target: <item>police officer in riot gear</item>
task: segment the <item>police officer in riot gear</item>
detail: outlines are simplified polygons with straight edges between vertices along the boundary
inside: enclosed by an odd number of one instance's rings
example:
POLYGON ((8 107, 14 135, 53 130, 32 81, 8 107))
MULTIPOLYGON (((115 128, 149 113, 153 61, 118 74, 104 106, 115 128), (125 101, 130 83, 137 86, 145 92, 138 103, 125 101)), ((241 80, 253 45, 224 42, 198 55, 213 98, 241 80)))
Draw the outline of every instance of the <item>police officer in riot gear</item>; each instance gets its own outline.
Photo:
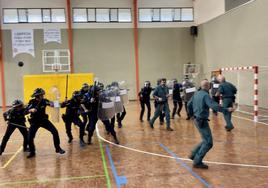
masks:
MULTIPOLYGON (((86 96, 86 103, 89 103, 90 107, 91 105, 91 110, 90 114, 89 123, 87 127, 88 131, 88 144, 91 144, 92 142, 92 137, 94 133, 98 119, 99 98, 100 93, 102 89, 102 85, 100 85, 94 84, 94 85, 90 90, 90 91, 86 96)), ((114 129, 114 125, 111 124, 109 120, 104 120, 102 121, 105 126, 106 130, 111 133, 111 134, 114 138, 116 144, 119 144, 119 142, 117 138, 116 133, 114 129)))
MULTIPOLYGON (((122 128, 123 124, 122 126, 122 122, 126 115, 126 110, 124 106, 123 107, 123 112, 121 113, 117 113, 116 115, 116 119, 118 124, 118 128, 122 128)), ((117 82, 112 82, 111 85, 113 87, 118 87, 119 89, 119 83, 117 82)), ((115 123, 115 118, 114 116, 111 120, 111 124, 114 125, 115 123)))
POLYGON ((183 106, 181 95, 182 89, 182 85, 179 83, 178 83, 177 79, 174 79, 173 82, 174 82, 173 91, 173 106, 174 104, 172 115, 172 119, 174 119, 176 112, 179 117, 181 117, 180 113, 183 106))
POLYGON ((139 96, 141 108, 140 117, 140 121, 143 122, 143 117, 145 109, 145 104, 147 108, 147 121, 150 121, 151 112, 150 97, 151 93, 153 89, 152 90, 151 83, 148 81, 146 81, 144 85, 144 86, 139 93, 139 96))
MULTIPOLYGON (((85 107, 82 107, 81 110, 81 114, 84 126, 86 126, 88 122, 88 114, 89 116, 88 111, 85 107)), ((87 93, 89 92, 90 86, 86 83, 85 82, 82 86, 81 90, 80 91, 81 95, 83 96, 87 93)))
MULTIPOLYGON (((214 101, 219 104, 220 100, 220 97, 216 95, 220 84, 218 80, 217 80, 215 76, 212 76, 210 86, 210 90, 211 96, 213 100, 214 101)), ((217 111, 212 110, 214 111, 212 112, 216 115, 217 115, 217 111)))
POLYGON ((195 91, 196 90, 192 90, 190 89, 195 88, 194 84, 190 81, 188 75, 186 75, 182 84, 183 88, 183 100, 185 104, 185 108, 187 116, 186 120, 190 120, 190 118, 187 107, 188 101, 190 101, 191 97, 194 95, 195 91))
POLYGON ((61 108, 65 108, 66 106, 66 112, 62 116, 63 121, 65 122, 66 132, 69 139, 69 141, 67 142, 71 143, 73 139, 72 133, 71 130, 71 124, 73 123, 79 127, 80 131, 79 130, 80 144, 82 146, 86 145, 85 144, 83 137, 84 136, 85 126, 79 117, 80 115, 82 95, 81 94, 79 91, 74 91, 71 99, 66 101, 61 104, 61 108))
POLYGON ((30 118, 29 120, 31 127, 30 125, 29 134, 29 145, 30 153, 28 157, 26 158, 31 158, 35 156, 35 149, 34 140, 36 133, 40 127, 41 127, 49 131, 53 136, 54 145, 56 153, 63 154, 66 152, 60 147, 60 140, 58 132, 54 125, 49 121, 48 116, 46 113, 46 107, 49 106, 53 107, 53 103, 48 100, 44 98, 45 92, 42 88, 36 88, 33 93, 32 98, 29 102, 27 108, 26 108, 30 114, 30 118))
POLYGON ((24 152, 28 151, 28 133, 27 128, 25 124, 26 121, 25 116, 27 112, 22 101, 20 100, 14 100, 12 104, 12 108, 3 114, 5 122, 6 120, 7 122, 7 128, 4 137, 3 137, 0 149, 0 155, 4 152, 6 145, 10 137, 17 127, 23 137, 23 148, 24 152))

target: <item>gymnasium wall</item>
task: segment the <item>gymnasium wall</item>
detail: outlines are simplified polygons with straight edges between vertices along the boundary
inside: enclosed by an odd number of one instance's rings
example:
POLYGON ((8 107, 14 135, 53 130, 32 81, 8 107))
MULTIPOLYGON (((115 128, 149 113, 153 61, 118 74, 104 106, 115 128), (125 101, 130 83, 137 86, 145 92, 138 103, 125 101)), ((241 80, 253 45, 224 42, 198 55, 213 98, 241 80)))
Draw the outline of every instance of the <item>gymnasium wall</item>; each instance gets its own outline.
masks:
MULTIPOLYGON (((135 74, 134 51, 133 33, 132 29, 74 29, 74 73, 94 73, 102 81, 106 84, 116 80, 126 80, 128 86, 130 90, 130 99, 136 99, 135 88, 135 74)), ((189 62, 193 62, 194 58, 194 42, 193 38, 189 33, 189 28, 163 28, 145 29, 139 29, 140 74, 140 81, 141 87, 145 80, 150 80, 155 84, 157 78, 163 77, 172 78, 181 78, 182 68, 183 64, 189 62)), ((30 74, 42 74, 42 50, 47 49, 68 49, 67 38, 67 31, 62 28, 62 44, 54 43, 43 44, 43 29, 34 30, 35 48, 35 58, 27 54, 19 54, 14 58, 12 57, 11 34, 11 30, 4 30, 3 34, 5 70, 7 104, 10 104, 16 98, 23 98, 23 87, 22 76, 30 74), (26 64, 21 68, 17 66, 17 61, 22 61, 26 64)), ((39 83, 32 83, 37 85, 39 83)))
MULTIPOLYGON (((135 84, 134 40, 133 37, 133 23, 73 23, 74 44, 74 73, 93 73, 102 80, 105 84, 116 80, 126 80, 128 86, 130 90, 130 99, 136 99, 135 84)), ((52 23, 48 24, 44 23, 40 23, 32 24, 2 24, 3 34, 4 57, 6 88, 7 103, 9 106, 15 98, 23 98, 23 93, 22 76, 30 74, 42 74, 42 50, 47 49, 68 49, 66 23, 52 23), (35 57, 25 54, 20 54, 13 58, 12 55, 11 29, 34 29, 35 51, 35 57), (61 29, 62 35, 62 44, 52 43, 44 44, 43 39, 43 28, 61 29), (26 63, 22 69, 17 66, 17 61, 23 61, 26 63)), ((180 79, 182 72, 182 64, 194 61, 194 41, 189 32, 189 27, 195 23, 189 22, 182 23, 178 22, 170 23, 166 23, 139 23, 140 80, 141 87, 145 80, 150 80, 155 84, 157 78, 162 77, 166 77, 170 79, 176 77, 180 79)), ((19 0, 0 0, 0 8, 66 8, 66 0, 54 0, 27 0, 23 1, 19 0)), ((121 8, 133 8, 132 0, 94 0, 90 1, 86 0, 72 0, 72 7, 103 7, 108 8, 112 7, 121 8)), ((193 0, 160 0, 156 1, 152 0, 138 0, 139 7, 193 7, 193 0)))
MULTIPOLYGON (((253 2, 230 11, 227 13, 213 20, 199 26, 199 34, 195 41, 195 62, 203 65, 203 73, 209 78, 212 70, 218 69, 222 67, 245 66, 253 65, 266 66, 268 65, 268 39, 267 34, 268 24, 267 20, 268 14, 268 0, 257 0, 253 2)), ((240 80, 240 85, 245 85, 240 87, 240 98, 242 103, 251 105, 253 98, 253 75, 249 73, 239 73, 240 79, 237 79, 238 74, 234 72, 232 73, 226 73, 227 79, 238 85, 237 80, 240 80)), ((267 80, 268 74, 268 68, 264 69, 261 69, 260 78, 260 105, 263 106, 268 107, 268 101, 267 97, 268 93, 268 88, 263 81, 267 80)))

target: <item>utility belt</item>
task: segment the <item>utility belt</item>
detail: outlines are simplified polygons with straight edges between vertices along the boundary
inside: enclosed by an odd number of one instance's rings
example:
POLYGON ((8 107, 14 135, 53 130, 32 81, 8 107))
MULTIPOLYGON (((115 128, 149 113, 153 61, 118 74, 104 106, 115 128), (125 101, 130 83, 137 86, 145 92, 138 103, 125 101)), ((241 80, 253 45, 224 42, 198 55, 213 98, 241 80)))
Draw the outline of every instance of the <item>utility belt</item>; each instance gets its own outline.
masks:
POLYGON ((27 121, 8 121, 7 123, 8 125, 12 125, 17 124, 22 126, 26 126, 25 123, 27 121))
POLYGON ((30 124, 35 123, 37 123, 43 120, 48 120, 48 117, 50 117, 46 114, 40 117, 30 117, 28 120, 30 124))
POLYGON ((62 114, 62 118, 65 123, 75 118, 79 118, 79 115, 67 114, 62 114))
POLYGON ((194 118, 196 121, 198 127, 201 128, 205 127, 206 124, 205 123, 209 121, 211 121, 207 118, 201 118, 194 116, 194 118))
POLYGON ((235 96, 223 96, 222 99, 232 99, 233 101, 234 103, 236 98, 235 96))

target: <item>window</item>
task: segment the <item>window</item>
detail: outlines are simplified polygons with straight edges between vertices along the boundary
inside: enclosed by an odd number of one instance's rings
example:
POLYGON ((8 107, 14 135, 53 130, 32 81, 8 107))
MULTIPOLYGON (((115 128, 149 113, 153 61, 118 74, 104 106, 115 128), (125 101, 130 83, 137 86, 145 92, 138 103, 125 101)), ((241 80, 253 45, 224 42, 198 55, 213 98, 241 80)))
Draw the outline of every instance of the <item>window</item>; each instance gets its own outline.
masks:
POLYGON ((181 9, 174 9, 174 21, 181 21, 181 9))
POLYGON ((153 14, 152 21, 156 21, 154 22, 160 21, 160 9, 153 9, 153 14))
POLYGON ((76 22, 87 22, 87 9, 73 9, 73 21, 76 22))
POLYGON ((51 9, 42 9, 42 20, 43 22, 47 22, 47 23, 51 22, 51 9))
POLYGON ((131 9, 129 8, 74 8, 73 11, 73 20, 75 23, 84 22, 98 22, 102 23, 115 22, 131 22, 131 9))
POLYGON ((131 9, 118 9, 118 13, 119 15, 118 18, 119 16, 118 21, 121 22, 131 22, 131 9))
POLYGON ((139 9, 139 20, 142 22, 151 22, 152 20, 152 9, 139 9))
POLYGON ((65 9, 50 9, 30 8, 28 9, 22 8, 18 9, 3 9, 4 23, 40 23, 45 22, 43 23, 58 22, 65 22, 65 9))
POLYGON ((113 22, 118 22, 118 9, 110 9, 110 21, 113 22))
POLYGON ((161 9, 160 13, 161 17, 160 15, 160 21, 163 22, 172 22, 173 20, 173 9, 161 9))
POLYGON ((18 9, 18 21, 21 23, 25 22, 24 23, 28 22, 27 19, 27 9, 18 9))
POLYGON ((96 22, 96 9, 87 9, 88 11, 88 22, 96 22))
POLYGON ((4 23, 18 23, 18 14, 17 9, 4 9, 3 14, 4 12, 4 23))
POLYGON ((28 9, 28 22, 31 23, 41 23, 42 21, 41 9, 28 9))
POLYGON ((194 20, 193 17, 193 9, 191 8, 183 8, 181 11, 181 20, 184 21, 193 21, 194 20))
POLYGON ((56 22, 60 23, 62 22, 66 22, 65 17, 65 9, 51 9, 51 14, 52 22, 56 22))
POLYGON ((194 12, 193 8, 140 8, 139 11, 139 21, 142 22, 186 22, 190 21, 190 22, 194 21, 194 12))
POLYGON ((110 9, 96 9, 96 21, 99 22, 108 22, 110 21, 109 10, 110 9))

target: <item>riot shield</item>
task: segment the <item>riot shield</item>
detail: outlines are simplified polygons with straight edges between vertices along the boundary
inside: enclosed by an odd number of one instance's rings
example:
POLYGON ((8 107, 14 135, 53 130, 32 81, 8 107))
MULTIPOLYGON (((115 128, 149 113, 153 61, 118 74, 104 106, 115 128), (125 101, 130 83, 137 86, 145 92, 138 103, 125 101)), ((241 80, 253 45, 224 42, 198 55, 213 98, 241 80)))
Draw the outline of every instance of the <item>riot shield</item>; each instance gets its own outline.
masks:
POLYGON ((166 86, 167 86, 169 91, 169 95, 173 95, 174 81, 175 80, 167 80, 167 82, 166 86))
POLYGON ((128 90, 126 84, 126 82, 125 81, 121 81, 117 82, 116 81, 112 82, 111 86, 113 87, 111 88, 118 89, 120 98, 121 99, 117 98, 117 101, 122 100, 120 101, 124 104, 122 105, 130 103, 129 102, 128 94, 128 90))
POLYGON ((188 102, 194 94, 196 92, 196 88, 192 82, 188 81, 184 81, 183 84, 183 92, 184 90, 183 94, 183 98, 185 102, 188 102))
POLYGON ((121 99, 120 93, 120 89, 118 88, 112 88, 115 94, 115 112, 118 113, 122 113, 124 110, 123 103, 121 99))
POLYGON ((53 106, 54 106, 51 110, 51 120, 55 123, 59 123, 60 119, 60 107, 59 103, 60 97, 60 92, 58 88, 56 87, 58 86, 52 86, 49 91, 49 95, 50 95, 49 99, 53 102, 53 106))
POLYGON ((109 119, 113 118, 116 112, 115 111, 115 97, 116 99, 115 93, 111 90, 102 90, 99 95, 98 115, 98 118, 103 121, 105 120, 109 120, 109 119))

